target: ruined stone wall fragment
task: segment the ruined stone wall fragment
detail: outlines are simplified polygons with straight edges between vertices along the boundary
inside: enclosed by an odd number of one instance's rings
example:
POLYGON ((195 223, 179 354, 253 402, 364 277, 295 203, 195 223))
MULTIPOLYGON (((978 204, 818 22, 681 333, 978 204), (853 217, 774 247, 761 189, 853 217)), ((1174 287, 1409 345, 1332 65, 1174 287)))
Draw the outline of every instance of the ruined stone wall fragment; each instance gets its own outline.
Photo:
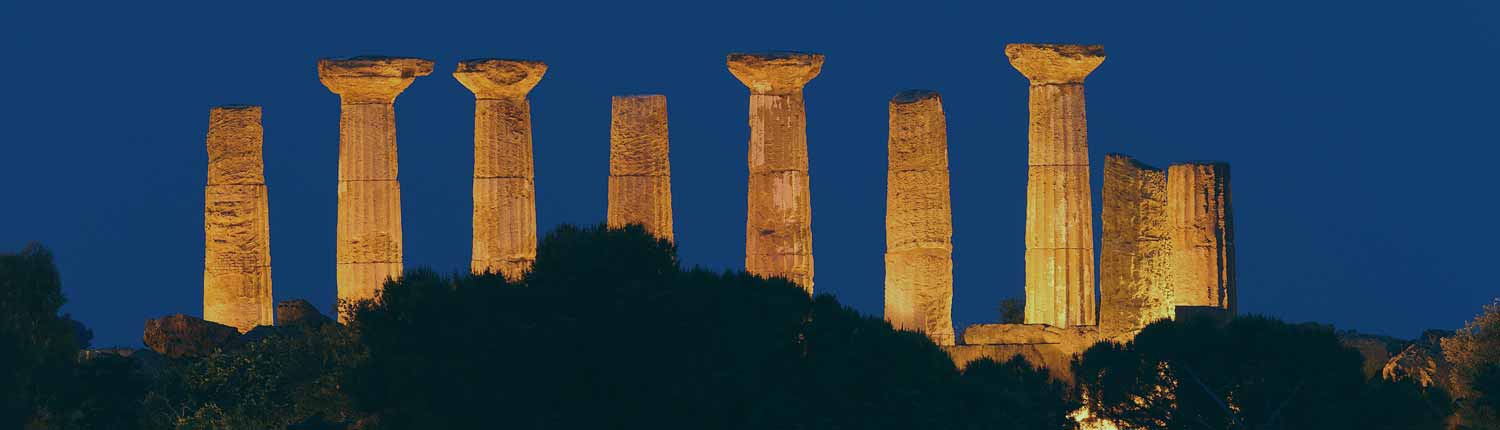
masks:
POLYGON ((1174 302, 1170 281, 1172 271, 1170 229, 1167 217, 1166 172, 1141 163, 1125 155, 1108 154, 1105 161, 1102 196, 1102 233, 1099 270, 1100 286, 1100 329, 1108 336, 1135 332, 1154 321, 1172 318, 1174 302))

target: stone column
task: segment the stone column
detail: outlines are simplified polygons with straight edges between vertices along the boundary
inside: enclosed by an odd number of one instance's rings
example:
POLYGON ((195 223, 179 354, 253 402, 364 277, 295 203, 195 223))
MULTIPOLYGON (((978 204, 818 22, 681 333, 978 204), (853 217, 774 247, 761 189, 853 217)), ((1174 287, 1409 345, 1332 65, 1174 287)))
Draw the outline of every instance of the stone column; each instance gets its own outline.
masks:
POLYGON ((1175 304, 1170 283, 1172 243, 1167 216, 1167 180, 1165 172, 1120 154, 1108 154, 1105 161, 1102 196, 1102 232, 1099 273, 1100 283, 1100 327, 1106 337, 1132 333, 1157 320, 1171 318, 1175 304))
POLYGON ((746 250, 746 270, 753 274, 768 277, 783 277, 801 286, 811 294, 813 290, 813 268, 811 218, 805 107, 802 92, 804 85, 819 74, 824 60, 824 55, 792 52, 729 54, 727 64, 731 73, 751 90, 749 115, 750 133, 748 157, 749 173, 746 250))
POLYGON ((499 273, 511 280, 519 280, 535 261, 537 236, 530 106, 527 96, 547 71, 547 66, 541 62, 520 60, 478 59, 461 61, 453 76, 476 96, 473 192, 473 233, 471 271, 475 273, 499 273))
POLYGON ((938 345, 955 345, 955 338, 951 314, 952 302, 952 225, 946 137, 946 123, 940 96, 932 91, 912 90, 899 93, 889 103, 888 173, 886 227, 885 318, 896 328, 924 332, 938 345))
POLYGON ((1010 44, 1006 46, 1006 54, 1013 66, 1030 80, 1029 108, 1030 112, 1026 230, 1026 323, 1060 326, 1096 325, 1092 215, 1083 83, 1086 76, 1105 59, 1101 45, 1010 44))
POLYGON ((396 97, 418 77, 431 74, 432 61, 412 58, 356 57, 347 59, 322 59, 318 65, 320 80, 328 89, 341 96, 337 233, 337 280, 339 301, 350 301, 376 298, 386 278, 399 278, 402 274, 402 236, 399 185, 397 179, 397 146, 393 103, 396 97))
POLYGON ((1174 273, 1173 280, 1177 306, 1216 307, 1235 312, 1237 308, 1237 294, 1234 249, 1234 230, 1231 201, 1229 164, 1225 163, 1188 163, 1169 166, 1168 171, 1167 211, 1171 230, 1174 273))
POLYGON ((274 324, 270 258, 267 190, 263 174, 261 106, 222 106, 211 109, 207 139, 208 173, 205 191, 205 214, 204 319, 237 328, 241 332, 247 332, 257 326, 274 324))
POLYGON ((651 234, 669 241, 673 240, 673 226, 671 197, 668 128, 665 96, 660 95, 613 96, 612 102, 610 175, 608 181, 608 205, 607 222, 610 227, 616 228, 631 224, 640 224, 651 234))

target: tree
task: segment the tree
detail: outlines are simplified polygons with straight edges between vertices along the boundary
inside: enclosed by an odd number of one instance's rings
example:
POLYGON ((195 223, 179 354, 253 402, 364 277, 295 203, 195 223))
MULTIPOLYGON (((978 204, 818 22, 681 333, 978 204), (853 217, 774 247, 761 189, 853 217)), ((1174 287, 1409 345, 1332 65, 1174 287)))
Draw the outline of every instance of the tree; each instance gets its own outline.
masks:
POLYGON ((40 245, 32 244, 16 254, 0 255, 0 428, 45 428, 55 426, 63 412, 65 388, 71 383, 72 365, 78 353, 74 322, 67 318, 58 316, 58 312, 65 301, 61 291, 60 278, 51 253, 40 245))
POLYGON ((963 372, 960 399, 962 414, 966 422, 963 428, 976 429, 1014 428, 1019 429, 1073 429, 1077 424, 1069 415, 1080 407, 1068 386, 1051 378, 1046 369, 1034 366, 1018 355, 1002 363, 986 358, 969 363, 963 372))
POLYGON ((1391 398, 1419 398, 1426 394, 1395 391, 1405 388, 1368 387, 1361 372, 1361 357, 1356 351, 1343 347, 1330 327, 1307 324, 1289 324, 1269 318, 1250 316, 1223 322, 1206 317, 1150 324, 1130 344, 1103 343, 1088 349, 1072 366, 1088 407, 1099 416, 1128 429, 1177 429, 1382 428, 1388 422, 1410 422, 1437 425, 1421 417, 1432 412, 1421 402, 1396 403, 1391 398), (1382 412, 1386 423, 1374 422, 1364 403, 1391 404, 1382 412))
POLYGON ((999 313, 999 322, 1003 324, 1023 324, 1025 321, 1025 303, 1024 299, 1012 297, 1001 300, 997 309, 999 313))
POLYGON ((1472 429, 1500 429, 1500 299, 1483 307, 1482 313, 1452 336, 1441 341, 1444 357, 1452 367, 1450 386, 1457 406, 1457 416, 1461 428, 1472 429))

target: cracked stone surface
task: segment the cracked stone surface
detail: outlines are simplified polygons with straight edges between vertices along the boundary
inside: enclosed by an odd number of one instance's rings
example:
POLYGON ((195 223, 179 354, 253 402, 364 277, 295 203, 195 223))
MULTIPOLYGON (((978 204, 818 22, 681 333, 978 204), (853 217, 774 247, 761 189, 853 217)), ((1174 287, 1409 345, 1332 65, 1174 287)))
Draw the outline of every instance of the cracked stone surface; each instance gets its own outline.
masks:
POLYGON ((940 345, 954 345, 955 339, 952 318, 953 277, 951 208, 945 119, 940 96, 932 91, 913 90, 897 94, 889 103, 888 174, 886 224, 885 318, 896 328, 923 332, 940 345))
POLYGON ((1171 318, 1175 304, 1171 284, 1172 264, 1171 255, 1172 245, 1167 214, 1167 181, 1166 172, 1139 162, 1126 155, 1108 154, 1105 163, 1102 196, 1102 232, 1100 256, 1100 325, 1102 331, 1112 334, 1135 332, 1154 321, 1171 318))
POLYGON ((638 223, 655 236, 669 241, 674 240, 670 178, 668 126, 665 96, 659 95, 616 96, 612 100, 610 174, 608 180, 608 196, 607 225, 616 228, 638 223))
POLYGON ((204 215, 205 242, 203 315, 206 320, 234 327, 245 333, 259 325, 270 325, 274 323, 269 235, 267 188, 264 179, 262 154, 263 132, 260 106, 224 106, 211 109, 207 141, 208 165, 204 215))

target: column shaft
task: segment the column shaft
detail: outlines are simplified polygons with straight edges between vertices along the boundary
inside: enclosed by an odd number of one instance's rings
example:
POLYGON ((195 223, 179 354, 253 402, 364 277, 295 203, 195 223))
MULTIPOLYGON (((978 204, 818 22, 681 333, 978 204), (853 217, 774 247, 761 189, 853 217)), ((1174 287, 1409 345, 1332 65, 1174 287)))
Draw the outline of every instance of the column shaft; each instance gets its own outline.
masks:
POLYGON ((896 328, 923 332, 940 345, 954 345, 955 339, 952 318, 952 224, 946 137, 946 123, 939 96, 931 91, 908 91, 897 95, 889 104, 888 174, 886 228, 885 318, 896 328))
POLYGON ((1170 276, 1172 272, 1170 229, 1167 217, 1167 179, 1164 171, 1142 164, 1127 156, 1112 153, 1106 157, 1102 195, 1102 232, 1099 273, 1100 285, 1100 325, 1106 336, 1132 333, 1155 321, 1172 317, 1175 303, 1172 293, 1170 276))
POLYGON ((474 273, 492 272, 501 274, 512 280, 519 279, 535 260, 537 244, 533 156, 529 102, 522 96, 476 100, 475 125, 475 160, 473 190, 473 241, 471 269, 474 273))
POLYGON ((1190 163, 1170 166, 1168 170, 1167 210, 1171 229, 1174 276, 1173 280, 1177 305, 1220 307, 1235 312, 1237 308, 1237 293, 1234 250, 1234 238, 1229 166, 1225 163, 1190 163))
POLYGON ((267 190, 263 176, 261 108, 257 106, 227 106, 211 109, 207 145, 209 159, 207 184, 205 188, 205 250, 203 315, 205 320, 232 326, 244 333, 257 326, 274 324, 270 258, 267 190))
POLYGON ((787 278, 811 292, 813 285, 813 268, 810 193, 806 133, 806 119, 802 93, 791 94, 752 94, 750 98, 749 188, 748 201, 746 253, 746 270, 750 273, 769 277, 776 276, 787 278))
POLYGON ((1095 325, 1092 212, 1087 153, 1087 141, 1082 84, 1033 84, 1030 93, 1030 139, 1027 199, 1027 322, 1062 326, 1095 325))
POLYGON ((397 153, 394 108, 392 103, 341 104, 337 228, 337 276, 340 300, 350 301, 375 298, 387 278, 396 279, 402 275, 402 236, 400 189, 397 177, 397 153))
POLYGON ((612 103, 610 175, 608 181, 608 201, 607 222, 610 227, 617 228, 632 224, 642 225, 650 234, 671 241, 674 237, 671 199, 668 127, 665 96, 657 95, 613 97, 612 103))

